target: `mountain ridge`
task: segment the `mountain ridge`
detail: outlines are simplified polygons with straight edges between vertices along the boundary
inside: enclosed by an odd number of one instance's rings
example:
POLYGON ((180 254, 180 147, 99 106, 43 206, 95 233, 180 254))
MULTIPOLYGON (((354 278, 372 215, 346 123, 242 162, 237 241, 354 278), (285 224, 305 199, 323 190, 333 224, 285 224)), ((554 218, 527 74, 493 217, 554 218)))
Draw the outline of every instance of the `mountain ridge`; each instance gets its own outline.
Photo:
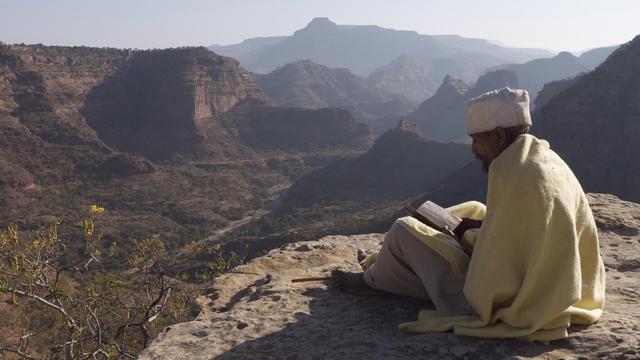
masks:
MULTIPOLYGON (((243 66, 252 72, 265 73, 272 71, 279 66, 301 59, 307 59, 332 68, 348 68, 355 74, 366 77, 375 69, 388 63, 402 54, 417 56, 434 57, 449 57, 457 55, 474 60, 481 69, 507 62, 529 60, 549 53, 543 50, 533 55, 530 49, 520 54, 517 49, 507 49, 488 42, 475 39, 464 39, 453 46, 445 44, 445 38, 419 34, 415 31, 386 29, 375 25, 338 25, 325 18, 314 18, 308 25, 280 41, 242 54, 234 53, 243 66)), ((215 49, 224 55, 226 48, 217 46, 215 49)))
POLYGON ((349 110, 356 119, 371 126, 377 134, 386 131, 390 125, 387 119, 398 117, 412 111, 415 105, 406 101, 402 96, 393 93, 370 85, 367 80, 351 73, 348 69, 333 69, 314 63, 309 60, 299 60, 283 66, 268 74, 263 75, 255 74, 256 81, 260 87, 268 96, 284 106, 298 107, 308 109, 317 109, 325 107, 334 107, 349 110))

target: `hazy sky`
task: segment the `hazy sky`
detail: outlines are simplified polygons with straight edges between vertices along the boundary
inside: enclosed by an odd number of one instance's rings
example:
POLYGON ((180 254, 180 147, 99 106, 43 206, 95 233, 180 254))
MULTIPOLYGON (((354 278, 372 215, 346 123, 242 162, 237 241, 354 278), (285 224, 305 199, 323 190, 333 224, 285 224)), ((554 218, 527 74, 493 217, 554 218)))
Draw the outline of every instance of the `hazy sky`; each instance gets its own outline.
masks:
POLYGON ((416 31, 423 34, 451 34, 495 40, 513 46, 575 51, 627 42, 640 32, 640 0, 538 0, 532 1, 510 0, 310 0, 146 0, 0 0, 0 41, 11 44, 16 42, 68 45, 107 46, 125 48, 159 48, 191 45, 230 44, 250 37, 280 35, 288 35, 303 27, 314 17, 327 17, 339 24, 377 25, 389 28, 416 31))

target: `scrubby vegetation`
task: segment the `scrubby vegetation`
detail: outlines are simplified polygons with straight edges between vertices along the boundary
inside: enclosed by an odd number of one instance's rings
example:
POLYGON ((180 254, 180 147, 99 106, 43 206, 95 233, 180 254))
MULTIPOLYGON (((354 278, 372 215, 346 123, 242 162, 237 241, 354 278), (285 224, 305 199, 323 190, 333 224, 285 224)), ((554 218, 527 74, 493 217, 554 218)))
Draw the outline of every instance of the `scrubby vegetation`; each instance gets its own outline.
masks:
POLYGON ((140 351, 147 346, 158 331, 169 324, 193 318, 200 310, 195 300, 199 292, 199 286, 183 280, 195 279, 207 281, 228 269, 236 260, 221 256, 216 247, 190 246, 188 250, 191 256, 209 256, 203 271, 197 274, 183 274, 178 278, 167 276, 177 265, 158 234, 134 242, 125 248, 120 248, 116 242, 106 243, 98 226, 105 209, 93 204, 74 232, 62 236, 59 228, 62 222, 59 218, 50 218, 37 229, 25 230, 10 225, 0 231, 0 299, 5 300, 0 306, 0 359, 7 358, 42 359, 135 358, 140 351))

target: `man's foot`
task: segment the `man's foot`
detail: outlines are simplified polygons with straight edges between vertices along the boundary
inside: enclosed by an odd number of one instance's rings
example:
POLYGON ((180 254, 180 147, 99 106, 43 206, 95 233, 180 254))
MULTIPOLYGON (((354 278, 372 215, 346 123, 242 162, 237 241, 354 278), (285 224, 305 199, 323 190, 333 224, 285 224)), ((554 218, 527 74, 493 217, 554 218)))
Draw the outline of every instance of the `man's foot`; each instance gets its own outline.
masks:
POLYGON ((360 264, 368 255, 361 249, 358 249, 357 252, 357 260, 360 264))
POLYGON ((386 293, 371 288, 364 280, 362 272, 358 273, 353 273, 336 269, 331 272, 333 287, 342 291, 355 295, 382 295, 386 293))

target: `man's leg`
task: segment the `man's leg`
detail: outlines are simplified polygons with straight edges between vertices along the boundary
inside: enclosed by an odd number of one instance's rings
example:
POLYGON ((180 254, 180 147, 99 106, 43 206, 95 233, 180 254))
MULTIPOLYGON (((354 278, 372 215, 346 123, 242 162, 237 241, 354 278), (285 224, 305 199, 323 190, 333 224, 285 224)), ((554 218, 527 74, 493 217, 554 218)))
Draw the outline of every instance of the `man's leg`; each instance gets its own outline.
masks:
POLYGON ((363 277, 364 282, 374 289, 401 295, 431 300, 438 311, 444 314, 467 314, 473 312, 462 292, 464 285, 464 278, 456 275, 448 262, 434 251, 412 235, 401 224, 395 223, 386 235, 383 245, 374 264, 364 272, 363 277))

